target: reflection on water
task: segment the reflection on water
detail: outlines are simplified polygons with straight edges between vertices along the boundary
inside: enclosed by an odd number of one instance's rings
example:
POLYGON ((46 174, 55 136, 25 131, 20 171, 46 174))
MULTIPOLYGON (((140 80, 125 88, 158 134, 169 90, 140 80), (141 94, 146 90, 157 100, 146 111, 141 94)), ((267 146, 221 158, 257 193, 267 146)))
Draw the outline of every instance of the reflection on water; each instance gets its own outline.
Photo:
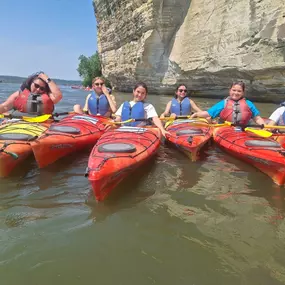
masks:
MULTIPOLYGON (((252 167, 224 153, 213 144, 206 149, 199 161, 193 163, 182 153, 163 144, 157 156, 123 182, 109 199, 102 203, 97 203, 94 199, 88 180, 84 175, 87 164, 89 152, 84 151, 65 158, 44 169, 37 169, 33 156, 9 178, 1 180, 0 193, 0 267, 1 285, 20 284, 32 285, 37 284, 89 284, 93 282, 100 284, 188 284, 262 284, 267 285, 284 284, 285 280, 284 236, 285 230, 284 215, 284 188, 274 185, 270 178, 252 167)), ((78 102, 83 103, 87 92, 63 89, 65 100, 58 107, 59 111, 71 109, 72 105, 78 102)), ((170 97, 158 97, 149 95, 150 98, 161 112, 170 97)), ((266 116, 275 108, 271 104, 258 104, 266 116)), ((198 103, 203 109, 213 104, 215 100, 196 99, 198 103)), ((12 85, 0 90, 2 99, 16 87, 12 85)), ((116 94, 119 104, 128 98, 129 94, 116 94)))

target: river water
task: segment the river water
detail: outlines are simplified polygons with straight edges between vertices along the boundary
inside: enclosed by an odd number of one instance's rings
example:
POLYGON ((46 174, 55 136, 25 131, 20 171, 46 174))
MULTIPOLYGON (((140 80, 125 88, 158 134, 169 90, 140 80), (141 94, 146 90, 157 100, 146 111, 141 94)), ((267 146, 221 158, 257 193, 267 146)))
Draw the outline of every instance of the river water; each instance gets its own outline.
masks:
MULTIPOLYGON (((185 156, 175 149, 162 145, 157 156, 118 187, 116 193, 103 203, 95 203, 88 181, 84 176, 88 158, 88 151, 74 154, 45 169, 39 170, 32 158, 9 178, 0 180, 0 285, 59 285, 66 284, 73 285, 98 284, 137 285, 156 284, 171 285, 175 284, 184 285, 230 284, 271 285, 285 283, 285 256, 284 189, 273 184, 271 179, 254 168, 224 153, 212 144, 205 151, 200 161, 193 163, 185 156)), ((76 103, 83 103, 87 92, 62 87, 64 98, 57 108, 57 111, 68 111, 76 103)), ((160 113, 170 97, 149 95, 149 99, 160 113)), ((0 84, 0 95, 1 101, 18 88, 16 84, 0 84)), ((267 116, 275 109, 276 105, 257 103, 263 116, 267 116)), ((196 99, 195 101, 204 109, 214 104, 218 100, 196 99)), ((115 93, 118 103, 130 98, 130 94, 115 93)))

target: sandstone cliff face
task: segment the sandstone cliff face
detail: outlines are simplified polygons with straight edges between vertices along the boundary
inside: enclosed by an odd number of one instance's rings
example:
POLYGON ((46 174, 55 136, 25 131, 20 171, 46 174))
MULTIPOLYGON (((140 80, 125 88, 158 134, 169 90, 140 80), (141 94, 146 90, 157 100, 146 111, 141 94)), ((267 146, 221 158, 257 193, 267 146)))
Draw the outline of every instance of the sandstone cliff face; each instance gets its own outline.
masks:
POLYGON ((172 93, 176 84, 185 83, 193 90, 197 96, 224 96, 227 91, 229 85, 233 79, 243 79, 247 84, 249 93, 256 99, 270 98, 274 100, 285 93, 285 0, 279 0, 174 0, 94 0, 94 7, 98 25, 98 49, 102 60, 103 74, 108 77, 117 90, 130 91, 136 81, 143 80, 148 84, 152 92, 165 94, 172 93))

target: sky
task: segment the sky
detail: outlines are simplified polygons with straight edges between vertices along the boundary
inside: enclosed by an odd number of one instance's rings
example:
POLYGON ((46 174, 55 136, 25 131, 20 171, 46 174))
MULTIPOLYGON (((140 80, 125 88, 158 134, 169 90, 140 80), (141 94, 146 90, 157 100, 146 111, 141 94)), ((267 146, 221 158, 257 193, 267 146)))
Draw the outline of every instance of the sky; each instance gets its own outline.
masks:
POLYGON ((91 0, 0 0, 0 75, 27 76, 38 71, 43 71, 52 78, 71 80, 78 80, 80 78, 76 70, 79 64, 78 57, 82 54, 89 57, 97 51, 97 36, 96 21, 91 0))

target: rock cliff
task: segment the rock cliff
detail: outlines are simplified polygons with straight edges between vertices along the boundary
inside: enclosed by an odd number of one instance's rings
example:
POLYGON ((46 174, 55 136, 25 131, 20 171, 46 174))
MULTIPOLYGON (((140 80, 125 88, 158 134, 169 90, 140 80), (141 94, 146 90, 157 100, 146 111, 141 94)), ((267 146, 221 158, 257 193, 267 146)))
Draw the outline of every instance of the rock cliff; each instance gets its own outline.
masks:
POLYGON ((167 94, 172 93, 176 84, 185 83, 194 91, 196 96, 224 96, 232 80, 237 79, 244 80, 247 84, 247 91, 256 99, 280 99, 280 95, 285 95, 285 0, 279 0, 134 0, 92 0, 98 25, 98 49, 102 60, 103 74, 108 77, 117 90, 130 91, 137 80, 144 80, 149 86, 151 92, 167 94))

